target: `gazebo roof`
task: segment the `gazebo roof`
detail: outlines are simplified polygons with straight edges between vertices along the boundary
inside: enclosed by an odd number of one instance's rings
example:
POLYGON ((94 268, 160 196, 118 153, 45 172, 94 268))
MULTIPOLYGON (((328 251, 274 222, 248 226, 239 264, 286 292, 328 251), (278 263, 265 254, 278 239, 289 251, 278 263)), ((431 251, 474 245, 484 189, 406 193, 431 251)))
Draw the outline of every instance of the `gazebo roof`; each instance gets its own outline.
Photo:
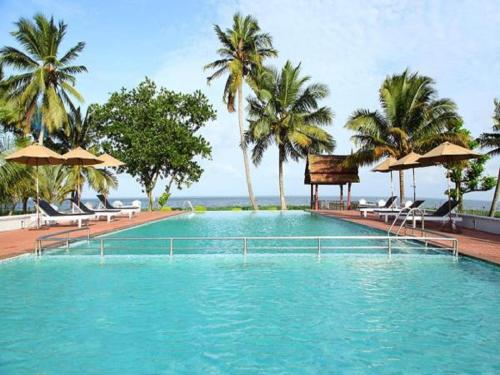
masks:
POLYGON ((348 155, 309 155, 307 158, 304 183, 307 184, 330 185, 341 185, 349 183, 359 183, 358 168, 356 167, 347 167, 344 162, 348 155))

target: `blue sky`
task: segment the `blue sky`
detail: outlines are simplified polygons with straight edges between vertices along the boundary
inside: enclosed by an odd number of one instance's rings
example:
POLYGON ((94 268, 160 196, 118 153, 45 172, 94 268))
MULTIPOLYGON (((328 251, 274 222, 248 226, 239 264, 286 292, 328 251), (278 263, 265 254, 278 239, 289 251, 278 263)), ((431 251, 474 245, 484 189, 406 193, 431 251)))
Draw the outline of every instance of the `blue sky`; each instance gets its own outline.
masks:
MULTIPOLYGON (((335 113, 334 125, 329 129, 337 141, 337 153, 348 153, 353 147, 349 139, 350 133, 343 128, 347 118, 356 108, 378 109, 378 89, 385 76, 409 68, 436 79, 439 96, 451 98, 456 102, 468 128, 476 135, 492 127, 493 98, 500 96, 500 1, 293 1, 251 0, 227 1, 132 1, 0 0, 0 45, 14 44, 8 32, 13 29, 12 23, 22 16, 29 17, 39 11, 69 23, 66 47, 85 40, 87 45, 79 61, 88 67, 89 72, 78 77, 77 86, 86 99, 86 104, 106 101, 109 93, 124 87, 133 87, 147 76, 170 89, 186 91, 203 90, 218 111, 218 118, 204 130, 204 134, 214 147, 212 160, 204 162, 205 173, 200 182, 175 194, 179 196, 246 195, 241 156, 238 148, 237 115, 228 114, 221 102, 222 81, 207 87, 202 66, 216 58, 217 41, 211 25, 230 26, 232 14, 236 11, 256 16, 263 30, 271 33, 280 55, 272 63, 280 67, 288 58, 295 63, 302 62, 303 73, 329 86, 331 94, 324 104, 329 105, 335 113)), ((277 151, 271 148, 260 166, 252 169, 256 195, 277 195, 277 151)), ((417 171, 418 194, 427 197, 441 197, 446 185, 443 170, 436 167, 417 171)), ((361 183, 355 186, 353 191, 356 196, 387 195, 389 176, 376 174, 364 168, 360 171, 361 183)), ((308 195, 308 189, 303 183, 304 162, 288 164, 286 168, 286 192, 290 195, 308 195)), ((141 194, 140 188, 132 177, 120 176, 120 184, 115 196, 133 196, 141 194)), ((499 164, 498 158, 487 163, 488 172, 495 175, 499 164)), ((490 199, 492 192, 469 194, 469 198, 490 199)), ((325 194, 338 194, 338 188, 326 187, 319 192, 325 194)), ((410 172, 407 172, 407 190, 410 191, 410 172)), ((155 193, 160 193, 164 187, 159 183, 155 193)))

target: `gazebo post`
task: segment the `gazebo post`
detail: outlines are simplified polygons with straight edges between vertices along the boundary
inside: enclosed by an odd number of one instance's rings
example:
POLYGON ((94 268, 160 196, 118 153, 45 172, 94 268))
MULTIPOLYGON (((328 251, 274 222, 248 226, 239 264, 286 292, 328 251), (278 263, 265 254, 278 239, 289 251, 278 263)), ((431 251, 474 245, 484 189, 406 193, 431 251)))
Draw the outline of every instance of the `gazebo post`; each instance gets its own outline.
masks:
POLYGON ((341 184, 339 185, 340 189, 340 203, 339 207, 342 211, 343 207, 343 184, 341 184))
POLYGON ((313 203, 314 195, 313 191, 314 187, 312 183, 310 185, 310 209, 313 209, 313 203))
POLYGON ((350 182, 346 185, 348 186, 347 199, 347 210, 350 210, 351 208, 351 191, 352 183, 350 182))
POLYGON ((317 183, 315 186, 315 204, 314 209, 317 210, 319 209, 319 186, 317 183))

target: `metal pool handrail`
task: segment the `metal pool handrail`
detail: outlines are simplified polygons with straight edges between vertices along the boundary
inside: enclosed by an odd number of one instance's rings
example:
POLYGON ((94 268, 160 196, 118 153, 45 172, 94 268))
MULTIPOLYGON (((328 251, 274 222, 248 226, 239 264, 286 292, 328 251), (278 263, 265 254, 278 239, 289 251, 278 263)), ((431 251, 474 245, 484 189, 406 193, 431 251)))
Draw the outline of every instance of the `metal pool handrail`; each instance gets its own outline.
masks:
MULTIPOLYGON (((319 257, 322 249, 387 249, 389 255, 392 255, 392 250, 397 248, 393 243, 394 241, 407 240, 424 242, 427 249, 429 242, 446 241, 451 243, 451 248, 439 247, 445 250, 451 250, 454 256, 458 256, 458 239, 449 237, 424 237, 402 236, 396 237, 388 235, 389 236, 233 236, 211 237, 131 237, 125 238, 111 237, 93 238, 87 237, 87 242, 95 241, 99 242, 99 252, 101 256, 105 256, 105 241, 163 241, 170 257, 174 255, 175 242, 188 241, 241 241, 242 245, 243 255, 248 255, 249 241, 283 240, 287 241, 292 240, 307 240, 316 242, 316 246, 307 246, 293 247, 281 246, 280 249, 294 248, 307 249, 316 249, 319 257), (322 245, 322 241, 328 241, 343 240, 370 240, 387 241, 387 246, 366 245, 358 246, 328 246, 322 245)), ((48 241, 61 240, 61 238, 55 236, 64 233, 62 232, 51 235, 44 236, 37 239, 37 249, 36 254, 41 255, 43 248, 43 242, 48 241)), ((65 232, 68 236, 62 239, 66 241, 66 248, 69 252, 69 245, 72 238, 69 237, 69 232, 79 231, 77 229, 65 232)), ((74 239, 81 241, 81 236, 74 239)), ((266 248, 272 248, 268 246, 266 248)))

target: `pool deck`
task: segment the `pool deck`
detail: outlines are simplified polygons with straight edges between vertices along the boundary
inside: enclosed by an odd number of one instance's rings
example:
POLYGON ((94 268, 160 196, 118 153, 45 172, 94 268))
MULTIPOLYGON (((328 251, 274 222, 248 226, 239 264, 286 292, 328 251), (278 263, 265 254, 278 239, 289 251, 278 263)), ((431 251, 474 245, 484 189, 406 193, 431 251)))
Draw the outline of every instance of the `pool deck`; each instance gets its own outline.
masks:
MULTIPOLYGON (((460 228, 458 233, 451 233, 442 231, 434 222, 432 226, 426 231, 427 235, 431 235, 447 237, 453 237, 458 239, 458 249, 460 254, 479 259, 495 264, 500 265, 500 235, 493 234, 471 229, 460 228)), ((313 212, 321 215, 335 217, 377 229, 388 231, 388 225, 374 215, 370 215, 366 218, 362 218, 359 211, 354 210, 350 211, 322 210, 312 211, 313 212)), ((408 234, 412 236, 411 229, 408 234)), ((449 246, 449 243, 443 244, 444 245, 449 246)), ((419 229, 416 233, 420 234, 419 229)))
MULTIPOLYGON (((70 229, 77 229, 76 225, 57 225, 49 228, 35 229, 23 229, 0 232, 0 259, 4 259, 13 257, 28 253, 34 253, 36 239, 39 237, 70 229)), ((105 221, 91 221, 89 227, 90 235, 92 236, 104 234, 112 231, 129 228, 138 225, 163 219, 183 213, 183 211, 169 211, 165 212, 157 211, 151 212, 142 212, 130 219, 127 217, 121 217, 114 220, 109 223, 105 221)), ((80 235, 88 233, 84 230, 80 235)))

